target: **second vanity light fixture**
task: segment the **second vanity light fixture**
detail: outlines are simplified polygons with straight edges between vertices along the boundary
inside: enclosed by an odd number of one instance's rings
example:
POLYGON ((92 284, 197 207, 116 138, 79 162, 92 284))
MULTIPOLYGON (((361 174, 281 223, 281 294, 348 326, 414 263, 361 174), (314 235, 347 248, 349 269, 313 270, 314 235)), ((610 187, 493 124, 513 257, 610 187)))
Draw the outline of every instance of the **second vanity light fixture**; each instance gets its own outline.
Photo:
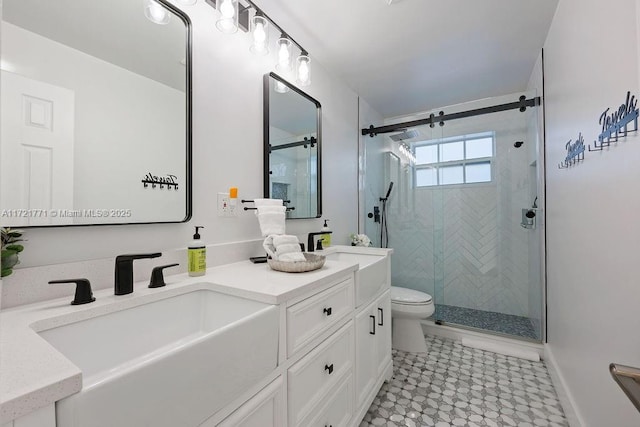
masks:
POLYGON ((308 52, 257 6, 250 0, 242 0, 248 4, 244 5, 238 0, 205 0, 205 2, 219 11, 220 16, 216 23, 216 27, 222 32, 228 34, 235 33, 239 28, 246 32, 250 31, 252 36, 252 43, 249 50, 256 55, 269 55, 269 39, 270 25, 281 34, 276 43, 276 53, 277 57, 276 70, 280 73, 286 75, 293 71, 294 66, 293 46, 301 51, 295 61, 296 82, 301 86, 308 86, 311 82, 311 63, 308 52))

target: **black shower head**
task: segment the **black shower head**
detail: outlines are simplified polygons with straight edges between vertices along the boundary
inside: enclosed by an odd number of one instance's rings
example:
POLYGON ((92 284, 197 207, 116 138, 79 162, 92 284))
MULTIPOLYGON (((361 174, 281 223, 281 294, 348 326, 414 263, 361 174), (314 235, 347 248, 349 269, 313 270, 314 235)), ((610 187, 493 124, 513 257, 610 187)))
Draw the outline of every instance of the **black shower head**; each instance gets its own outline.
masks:
POLYGON ((516 148, 520 148, 524 143, 523 141, 517 141, 514 143, 514 147, 516 148))

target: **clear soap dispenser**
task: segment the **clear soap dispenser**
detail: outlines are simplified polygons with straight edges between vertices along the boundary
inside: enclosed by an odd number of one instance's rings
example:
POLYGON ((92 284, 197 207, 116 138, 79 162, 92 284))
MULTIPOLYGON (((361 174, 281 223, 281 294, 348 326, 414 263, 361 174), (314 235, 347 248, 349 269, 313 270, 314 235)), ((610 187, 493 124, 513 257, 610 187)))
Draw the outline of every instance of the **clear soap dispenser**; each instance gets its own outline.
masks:
POLYGON ((199 229, 205 227, 201 226, 195 226, 195 234, 193 235, 193 239, 188 246, 188 276, 201 276, 205 274, 206 270, 206 246, 200 238, 199 229))

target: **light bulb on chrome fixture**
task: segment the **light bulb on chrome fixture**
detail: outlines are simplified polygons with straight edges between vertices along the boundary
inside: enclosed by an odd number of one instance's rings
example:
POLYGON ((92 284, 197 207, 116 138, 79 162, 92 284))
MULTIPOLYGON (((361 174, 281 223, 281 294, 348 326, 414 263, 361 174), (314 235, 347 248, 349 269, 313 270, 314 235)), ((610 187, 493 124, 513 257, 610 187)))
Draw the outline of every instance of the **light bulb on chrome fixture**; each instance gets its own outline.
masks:
POLYGON ((221 15, 221 16, 216 23, 216 27, 222 32, 226 34, 231 34, 237 32, 238 28, 238 0, 218 0, 218 9, 221 15))
POLYGON ((291 70, 292 66, 291 59, 292 43, 284 33, 277 41, 278 51, 278 62, 276 66, 276 69, 281 72, 286 72, 291 70))
POLYGON ((274 91, 278 93, 286 93, 289 91, 289 87, 287 85, 280 81, 276 80, 274 80, 274 91))
POLYGON ((164 25, 168 24, 170 20, 171 16, 168 10, 164 8, 161 4, 154 0, 144 0, 144 9, 145 17, 155 24, 164 25))
POLYGON ((258 11, 252 20, 252 32, 253 42, 250 48, 251 52, 257 55, 265 55, 269 53, 268 42, 268 22, 264 16, 258 11))
POLYGON ((307 52, 303 50, 297 59, 297 81, 300 86, 307 86, 311 84, 311 74, 310 59, 307 52))

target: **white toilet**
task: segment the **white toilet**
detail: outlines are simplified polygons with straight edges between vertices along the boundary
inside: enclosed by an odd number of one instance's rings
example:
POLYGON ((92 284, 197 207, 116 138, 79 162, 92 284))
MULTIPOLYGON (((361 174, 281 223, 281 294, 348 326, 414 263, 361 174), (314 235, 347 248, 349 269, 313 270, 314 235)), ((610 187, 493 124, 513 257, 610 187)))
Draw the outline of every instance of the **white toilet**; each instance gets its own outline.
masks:
POLYGON ((427 348, 420 321, 429 317, 434 313, 435 309, 431 295, 422 292, 406 288, 391 286, 391 307, 393 324, 392 335, 392 347, 398 350, 415 353, 420 352, 426 352, 427 348))

